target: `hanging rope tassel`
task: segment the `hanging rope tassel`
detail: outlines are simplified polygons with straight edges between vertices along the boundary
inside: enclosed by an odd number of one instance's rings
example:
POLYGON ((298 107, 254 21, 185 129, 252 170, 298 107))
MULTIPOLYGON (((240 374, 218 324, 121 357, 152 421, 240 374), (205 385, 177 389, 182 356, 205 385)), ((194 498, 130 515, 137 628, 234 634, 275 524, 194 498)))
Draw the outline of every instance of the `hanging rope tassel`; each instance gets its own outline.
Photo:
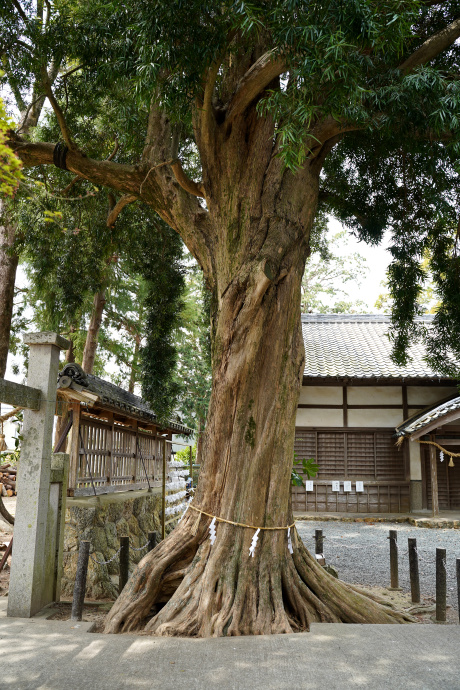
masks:
POLYGON ((449 465, 449 467, 453 467, 455 466, 453 461, 453 457, 451 455, 450 459, 448 467, 449 465))
POLYGON ((258 539, 258 536, 260 532, 260 528, 258 528, 253 536, 250 548, 249 549, 249 553, 254 559, 254 554, 258 539))
POLYGON ((213 545, 216 539, 216 517, 213 517, 209 527, 209 537, 211 542, 211 546, 213 545))
POLYGON ((288 540, 288 549, 291 555, 292 553, 293 555, 293 549, 291 535, 290 531, 290 527, 289 526, 287 530, 288 540))

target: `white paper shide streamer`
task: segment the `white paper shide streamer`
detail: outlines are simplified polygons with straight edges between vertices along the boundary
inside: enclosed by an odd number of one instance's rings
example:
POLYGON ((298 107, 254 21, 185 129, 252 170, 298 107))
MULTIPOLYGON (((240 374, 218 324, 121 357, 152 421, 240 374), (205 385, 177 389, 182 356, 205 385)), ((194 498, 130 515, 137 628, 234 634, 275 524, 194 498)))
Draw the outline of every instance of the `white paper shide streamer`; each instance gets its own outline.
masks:
POLYGON ((209 527, 209 537, 211 542, 211 546, 213 545, 216 539, 216 517, 213 517, 209 527))
POLYGON ((293 549, 291 535, 291 531, 290 533, 291 528, 289 526, 287 530, 288 534, 288 549, 291 555, 292 553, 293 555, 293 549))
POLYGON ((260 528, 258 528, 255 533, 252 539, 251 545, 249 549, 249 553, 253 558, 258 539, 259 531, 260 533, 260 528))
POLYGON ((440 462, 442 463, 444 460, 444 453, 441 449, 440 454, 440 462))

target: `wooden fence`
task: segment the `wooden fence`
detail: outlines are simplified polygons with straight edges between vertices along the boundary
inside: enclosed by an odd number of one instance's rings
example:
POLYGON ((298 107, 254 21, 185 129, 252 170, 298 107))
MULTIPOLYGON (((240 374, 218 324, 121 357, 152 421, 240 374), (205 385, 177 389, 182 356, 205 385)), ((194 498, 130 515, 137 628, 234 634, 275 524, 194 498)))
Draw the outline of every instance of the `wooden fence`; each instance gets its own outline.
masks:
POLYGON ((74 495, 90 495, 94 493, 104 493, 147 487, 161 487, 163 482, 163 453, 168 461, 171 453, 171 445, 165 443, 165 437, 160 437, 151 432, 139 429, 134 426, 128 426, 115 421, 106 420, 82 414, 80 420, 77 440, 75 427, 72 431, 73 438, 70 469, 69 490, 74 495))

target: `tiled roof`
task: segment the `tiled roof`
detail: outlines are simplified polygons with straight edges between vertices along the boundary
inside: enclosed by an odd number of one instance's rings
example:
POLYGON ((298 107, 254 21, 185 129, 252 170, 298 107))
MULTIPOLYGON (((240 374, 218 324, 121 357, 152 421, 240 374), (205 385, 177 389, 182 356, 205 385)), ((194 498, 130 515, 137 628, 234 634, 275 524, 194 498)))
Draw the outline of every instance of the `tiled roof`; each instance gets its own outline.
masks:
MULTIPOLYGON (((158 418, 143 399, 95 375, 85 373, 77 363, 68 363, 58 375, 58 391, 69 388, 82 389, 93 394, 101 404, 115 408, 128 415, 132 415, 156 423, 158 418)), ((194 431, 176 420, 168 420, 165 426, 176 433, 188 435, 194 431)))
POLYGON ((460 409, 460 397, 456 397, 439 404, 435 404, 427 408, 417 415, 400 425, 396 430, 398 436, 408 436, 430 424, 434 421, 441 418, 450 413, 460 409))
MULTIPOLYGON (((392 345, 387 335, 390 325, 390 317, 385 315, 307 314, 301 317, 306 359, 304 377, 340 378, 344 377, 364 379, 369 378, 444 378, 433 371, 424 360, 425 351, 422 343, 415 343, 410 349, 410 360, 406 366, 399 366, 393 363, 390 357, 392 345)), ((422 316, 418 320, 429 325, 434 317, 422 316)))

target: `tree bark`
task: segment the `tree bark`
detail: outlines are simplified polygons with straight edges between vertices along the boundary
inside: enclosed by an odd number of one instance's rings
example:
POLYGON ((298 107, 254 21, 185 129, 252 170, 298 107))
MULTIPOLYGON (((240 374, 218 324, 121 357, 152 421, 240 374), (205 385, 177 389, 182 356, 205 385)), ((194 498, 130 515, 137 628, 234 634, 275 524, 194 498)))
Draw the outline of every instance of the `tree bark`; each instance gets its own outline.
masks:
MULTIPOLYGON (((69 418, 68 405, 65 401, 61 401, 64 408, 61 416, 57 416, 54 438, 54 448, 57 445, 63 433, 69 418)), ((67 337, 70 343, 70 347, 66 352, 64 364, 75 362, 75 358, 74 343, 72 335, 75 330, 74 326, 71 325, 67 337)))
POLYGON ((14 294, 14 290, 18 260, 18 255, 12 250, 15 237, 14 228, 8 220, 7 212, 1 200, 0 201, 0 377, 4 377, 6 372, 7 360, 9 349, 9 344, 13 311, 14 294))
POLYGON ((128 388, 128 392, 134 393, 135 384, 136 382, 136 376, 139 357, 140 343, 140 338, 137 334, 135 337, 135 346, 133 356, 130 367, 130 375, 128 388))
POLYGON ((104 288, 95 294, 93 303, 93 307, 82 359, 82 367, 85 372, 91 374, 93 370, 96 355, 99 333, 102 322, 102 316, 106 300, 104 290, 104 288))

